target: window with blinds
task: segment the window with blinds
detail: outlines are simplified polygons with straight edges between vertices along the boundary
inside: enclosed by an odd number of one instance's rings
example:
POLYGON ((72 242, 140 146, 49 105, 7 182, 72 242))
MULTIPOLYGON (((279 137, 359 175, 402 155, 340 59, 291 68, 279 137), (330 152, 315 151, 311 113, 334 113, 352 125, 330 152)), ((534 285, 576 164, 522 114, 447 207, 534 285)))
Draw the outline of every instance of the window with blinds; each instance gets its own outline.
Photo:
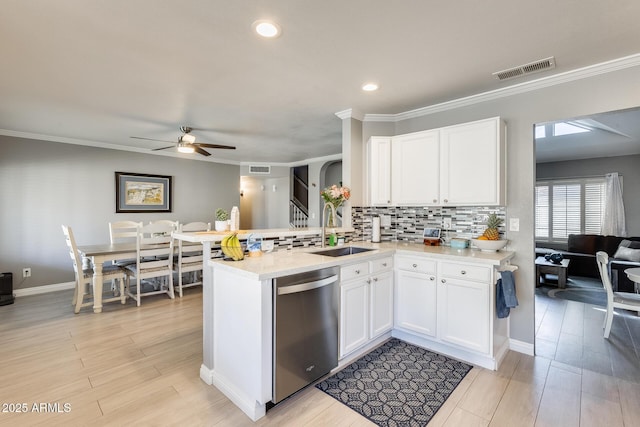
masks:
POLYGON ((600 178, 591 178, 537 181, 535 192, 535 237, 537 241, 562 242, 567 240, 569 234, 600 234, 604 215, 606 182, 604 177, 600 178))

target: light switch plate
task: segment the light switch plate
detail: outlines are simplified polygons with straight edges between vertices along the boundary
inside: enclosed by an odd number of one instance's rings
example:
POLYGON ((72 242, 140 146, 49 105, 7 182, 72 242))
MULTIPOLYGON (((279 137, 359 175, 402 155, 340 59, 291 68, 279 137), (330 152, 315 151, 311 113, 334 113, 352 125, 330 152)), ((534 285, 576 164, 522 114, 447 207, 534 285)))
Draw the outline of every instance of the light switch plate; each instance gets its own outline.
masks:
POLYGON ((391 215, 380 215, 381 225, 383 227, 390 227, 391 225, 391 215))
POLYGON ((519 231, 519 218, 510 218, 509 223, 509 231, 515 231, 515 232, 519 231))

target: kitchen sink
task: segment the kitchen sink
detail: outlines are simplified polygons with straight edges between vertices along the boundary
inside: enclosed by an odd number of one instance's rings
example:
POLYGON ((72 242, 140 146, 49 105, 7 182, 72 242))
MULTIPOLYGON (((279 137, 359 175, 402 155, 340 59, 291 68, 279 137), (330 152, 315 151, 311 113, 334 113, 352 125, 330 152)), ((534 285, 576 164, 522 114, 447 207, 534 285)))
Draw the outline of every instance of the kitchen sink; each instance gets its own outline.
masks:
POLYGON ((315 254, 334 257, 338 257, 350 255, 374 250, 374 249, 355 247, 350 246, 348 247, 343 247, 312 252, 309 253, 315 254))

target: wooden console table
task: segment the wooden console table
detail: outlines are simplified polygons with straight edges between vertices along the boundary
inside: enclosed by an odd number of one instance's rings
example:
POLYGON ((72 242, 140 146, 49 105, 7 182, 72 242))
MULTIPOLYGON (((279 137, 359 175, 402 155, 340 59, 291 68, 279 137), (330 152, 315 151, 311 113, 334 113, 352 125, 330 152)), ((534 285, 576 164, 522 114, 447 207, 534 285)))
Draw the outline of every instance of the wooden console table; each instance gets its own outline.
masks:
POLYGON ((566 288, 567 273, 567 269, 569 265, 570 261, 569 259, 563 259, 560 264, 556 264, 552 262, 546 261, 544 257, 542 256, 536 258, 535 262, 536 270, 536 287, 540 286, 540 281, 541 277, 547 274, 552 274, 557 275, 558 279, 558 288, 566 288))

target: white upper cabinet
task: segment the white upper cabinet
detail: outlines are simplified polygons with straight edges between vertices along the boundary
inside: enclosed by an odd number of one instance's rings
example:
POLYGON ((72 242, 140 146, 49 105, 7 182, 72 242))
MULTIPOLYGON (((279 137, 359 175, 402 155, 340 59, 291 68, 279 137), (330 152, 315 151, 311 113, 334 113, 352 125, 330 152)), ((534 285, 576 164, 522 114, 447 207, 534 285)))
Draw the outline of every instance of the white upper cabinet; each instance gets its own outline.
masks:
POLYGON ((393 137, 391 147, 391 169, 392 199, 394 205, 414 205, 437 204, 439 199, 439 131, 433 131, 421 132, 393 137))
POLYGON ((506 204, 505 171, 505 126, 499 117, 437 129, 390 137, 371 137, 368 143, 367 180, 369 187, 369 204, 374 206, 387 205, 452 206, 498 206, 506 204))
POLYGON ((367 163, 368 171, 368 178, 366 181, 369 187, 369 204, 375 206, 383 206, 391 204, 391 137, 371 137, 367 145, 368 159, 367 163))
POLYGON ((441 205, 459 206, 468 205, 476 206, 481 205, 505 205, 505 197, 504 173, 505 167, 504 157, 505 151, 504 146, 503 127, 499 118, 493 118, 444 128, 440 130, 440 189, 441 205))

